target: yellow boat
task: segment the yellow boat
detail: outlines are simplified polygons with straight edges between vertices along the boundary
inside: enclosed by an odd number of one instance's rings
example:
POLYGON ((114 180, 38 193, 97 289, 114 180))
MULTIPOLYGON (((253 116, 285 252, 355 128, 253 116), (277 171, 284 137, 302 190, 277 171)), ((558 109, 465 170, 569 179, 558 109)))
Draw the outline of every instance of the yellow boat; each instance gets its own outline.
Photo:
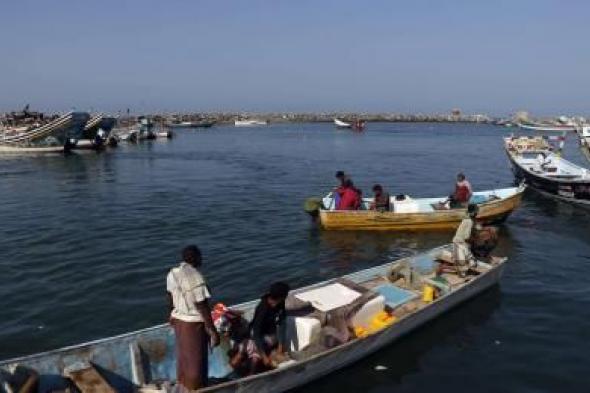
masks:
MULTIPOLYGON (((354 211, 346 210, 335 210, 334 198, 330 194, 322 199, 322 206, 319 210, 320 223, 323 228, 329 230, 384 230, 393 231, 442 230, 452 230, 457 228, 466 214, 466 208, 453 209, 445 208, 441 203, 446 197, 413 199, 406 195, 404 200, 398 200, 394 197, 391 198, 391 211, 383 212, 368 210, 373 198, 363 198, 363 209, 354 211)), ((470 201, 479 205, 478 221, 485 224, 495 224, 503 222, 520 205, 525 186, 522 186, 485 191, 475 192, 470 201)))

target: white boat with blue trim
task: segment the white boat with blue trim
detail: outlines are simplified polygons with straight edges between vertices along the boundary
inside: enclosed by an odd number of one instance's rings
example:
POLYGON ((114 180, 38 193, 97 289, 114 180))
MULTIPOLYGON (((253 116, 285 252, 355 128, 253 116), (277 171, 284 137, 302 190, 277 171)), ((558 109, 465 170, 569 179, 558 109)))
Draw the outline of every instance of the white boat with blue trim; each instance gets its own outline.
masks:
MULTIPOLYGON (((498 283, 507 259, 491 257, 487 262, 479 261, 467 277, 461 277, 451 269, 436 273, 441 264, 447 265, 450 252, 448 245, 427 252, 292 291, 290 295, 302 299, 311 299, 340 286, 346 286, 348 292, 357 292, 366 298, 351 318, 354 328, 348 341, 328 346, 319 338, 323 327, 320 322, 304 316, 288 317, 290 346, 289 359, 273 370, 241 378, 232 376, 227 364, 211 364, 224 356, 210 356, 210 376, 221 377, 201 392, 249 392, 264 393, 281 392, 301 386, 353 363, 396 341, 406 334, 498 283), (425 287, 438 295, 434 297, 427 297, 425 287), (388 319, 377 319, 373 314, 380 315, 385 313, 388 319), (304 325, 316 328, 297 330, 304 325)), ((0 362, 0 393, 23 393, 63 391, 75 388, 83 393, 98 392, 172 392, 175 380, 175 341, 173 332, 169 325, 165 324, 121 335, 69 347, 0 362)), ((257 300, 231 307, 243 313, 245 319, 251 319, 257 300)), ((311 306, 317 306, 312 299, 311 306)))

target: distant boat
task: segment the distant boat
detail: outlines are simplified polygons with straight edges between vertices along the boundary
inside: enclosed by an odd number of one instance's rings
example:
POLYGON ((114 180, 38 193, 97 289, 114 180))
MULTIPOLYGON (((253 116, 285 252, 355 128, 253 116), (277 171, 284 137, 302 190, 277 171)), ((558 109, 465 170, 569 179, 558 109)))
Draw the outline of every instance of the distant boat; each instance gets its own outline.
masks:
POLYGON ((251 119, 247 120, 235 120, 234 124, 235 124, 236 127, 251 127, 267 125, 269 123, 265 120, 262 120, 251 119))
POLYGON ((523 129, 544 132, 572 132, 576 130, 576 126, 571 124, 541 124, 520 122, 516 124, 523 129))
POLYGON ((580 145, 582 152, 587 159, 590 160, 590 125, 586 125, 577 129, 577 133, 579 140, 580 145))
POLYGON ((209 128, 213 126, 216 122, 213 120, 200 120, 198 121, 174 121, 167 123, 167 126, 173 128, 209 128))
POLYGON ((352 124, 350 123, 345 122, 336 118, 333 119, 333 120, 336 127, 339 128, 345 129, 345 128, 349 129, 352 128, 352 124))

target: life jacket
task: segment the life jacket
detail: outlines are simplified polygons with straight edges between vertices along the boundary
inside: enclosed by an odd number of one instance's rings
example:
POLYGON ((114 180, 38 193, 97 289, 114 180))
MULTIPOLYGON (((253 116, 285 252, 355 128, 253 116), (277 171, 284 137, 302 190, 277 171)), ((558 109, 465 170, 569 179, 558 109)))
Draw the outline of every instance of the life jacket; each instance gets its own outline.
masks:
POLYGON ((357 210, 360 206, 360 197, 358 193, 355 189, 351 188, 346 188, 342 194, 339 202, 337 206, 337 210, 357 210))

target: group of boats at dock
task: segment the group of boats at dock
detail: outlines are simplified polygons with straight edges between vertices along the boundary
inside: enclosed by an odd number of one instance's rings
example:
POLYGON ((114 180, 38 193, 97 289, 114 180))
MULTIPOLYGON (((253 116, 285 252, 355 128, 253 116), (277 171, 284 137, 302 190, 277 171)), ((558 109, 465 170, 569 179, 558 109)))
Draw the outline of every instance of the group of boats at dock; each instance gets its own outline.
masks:
MULTIPOLYGON (((291 295, 299 299, 309 299, 315 311, 328 312, 342 306, 343 298, 350 296, 356 299, 364 295, 367 299, 354 314, 354 334, 343 342, 328 345, 321 340, 323 325, 309 315, 288 316, 288 358, 274 369, 245 377, 235 376, 227 363, 227 357, 217 346, 210 357, 210 376, 216 380, 201 392, 280 392, 300 386, 342 368, 367 356, 499 282, 507 259, 489 256, 477 258, 477 262, 471 269, 472 274, 464 277, 449 269, 453 259, 452 246, 446 245, 420 254, 294 290, 291 295)), ((83 393, 104 392, 171 392, 176 378, 174 333, 168 323, 133 332, 69 347, 0 362, 0 393, 24 393, 64 391, 73 387, 83 393)), ((527 187, 561 200, 584 204, 590 203, 590 175, 587 170, 564 159, 547 136, 512 136, 504 137, 504 147, 514 171, 517 186, 474 192, 469 203, 479 206, 477 221, 484 225, 501 224, 519 207, 527 187)), ((373 198, 363 198, 359 210, 336 210, 333 192, 318 200, 317 210, 310 209, 325 230, 378 230, 401 231, 438 230, 452 231, 458 227, 466 216, 466 207, 451 208, 440 202, 447 197, 414 198, 407 195, 391 197, 388 211, 370 210, 373 198)), ((114 129, 115 119, 70 113, 43 124, 33 124, 28 128, 5 133, 3 147, 37 138, 74 138, 93 140, 101 129, 109 137, 115 134, 122 140, 147 134, 152 130, 148 119, 139 119, 138 124, 114 129), (78 134, 72 134, 73 127, 80 130, 78 134)), ((229 307, 248 321, 252 318, 257 302, 252 301, 229 307)), ((582 127, 577 130, 586 147, 590 144, 590 128, 582 127)), ((211 127, 205 124, 191 125, 178 121, 173 127, 211 127)), ((254 125, 240 119, 236 126, 254 125)), ((334 119, 335 125, 350 124, 334 119)))

